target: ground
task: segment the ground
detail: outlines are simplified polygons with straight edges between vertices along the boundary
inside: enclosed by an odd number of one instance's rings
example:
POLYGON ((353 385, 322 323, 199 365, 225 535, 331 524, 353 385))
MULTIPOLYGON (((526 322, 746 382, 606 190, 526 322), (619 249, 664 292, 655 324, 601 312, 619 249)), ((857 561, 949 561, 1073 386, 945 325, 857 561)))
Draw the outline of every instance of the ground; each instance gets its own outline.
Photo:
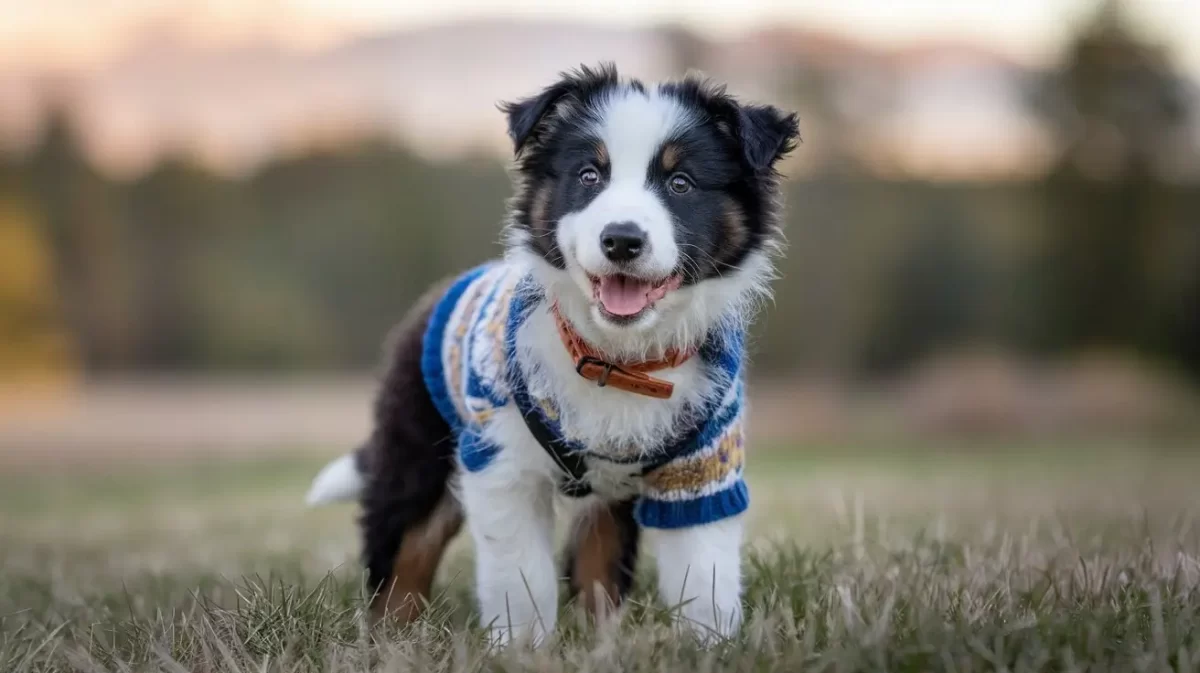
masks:
POLYGON ((1200 454, 1131 442, 1125 445, 1009 445, 863 449, 780 447, 751 456, 749 477, 753 498, 747 554, 747 622, 737 638, 705 651, 668 628, 670 607, 654 603, 650 563, 642 565, 639 590, 618 626, 596 629, 569 606, 555 641, 541 650, 488 651, 472 619, 470 547, 459 539, 438 581, 439 593, 425 620, 402 632, 367 630, 363 614, 352 505, 306 510, 301 498, 320 457, 226 458, 204 464, 193 459, 104 472, 38 468, 0 474, 0 671, 388 671, 941 670, 1196 670, 1200 665, 1200 641, 1194 619, 1200 608, 1200 540, 1196 491, 1200 454))

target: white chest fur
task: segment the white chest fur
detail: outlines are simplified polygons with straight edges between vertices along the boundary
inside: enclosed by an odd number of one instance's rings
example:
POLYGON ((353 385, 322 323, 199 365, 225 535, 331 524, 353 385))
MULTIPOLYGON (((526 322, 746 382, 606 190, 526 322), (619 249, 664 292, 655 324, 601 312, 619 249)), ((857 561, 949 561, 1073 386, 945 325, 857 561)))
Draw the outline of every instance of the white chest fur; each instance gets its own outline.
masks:
POLYGON ((582 443, 597 455, 618 459, 628 459, 653 453, 671 439, 687 409, 700 407, 706 399, 719 392, 699 358, 692 358, 678 367, 655 372, 654 376, 675 383, 675 392, 669 400, 655 399, 611 388, 603 388, 580 376, 561 342, 552 313, 544 306, 535 310, 520 328, 516 338, 518 359, 527 378, 530 391, 534 397, 554 400, 558 408, 560 426, 565 436, 582 443))

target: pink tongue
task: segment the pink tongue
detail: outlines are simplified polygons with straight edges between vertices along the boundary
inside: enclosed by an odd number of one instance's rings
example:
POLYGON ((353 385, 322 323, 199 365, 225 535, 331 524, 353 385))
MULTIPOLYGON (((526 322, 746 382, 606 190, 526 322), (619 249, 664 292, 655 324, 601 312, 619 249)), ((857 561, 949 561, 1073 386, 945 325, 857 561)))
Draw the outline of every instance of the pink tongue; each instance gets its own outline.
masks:
POLYGON ((600 279, 599 290, 599 298, 604 308, 610 313, 621 316, 629 316, 637 314, 647 306, 649 302, 647 295, 651 289, 650 283, 622 276, 605 276, 600 279))

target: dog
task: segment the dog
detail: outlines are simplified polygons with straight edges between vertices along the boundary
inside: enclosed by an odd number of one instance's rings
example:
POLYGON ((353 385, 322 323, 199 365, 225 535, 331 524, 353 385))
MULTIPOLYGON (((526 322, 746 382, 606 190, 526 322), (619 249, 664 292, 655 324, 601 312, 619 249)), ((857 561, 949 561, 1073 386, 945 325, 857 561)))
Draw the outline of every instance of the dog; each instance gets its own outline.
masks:
POLYGON ((742 618, 740 544, 748 495, 743 472, 745 333, 774 276, 773 260, 781 248, 778 162, 799 142, 797 118, 769 105, 742 104, 720 87, 692 76, 651 86, 619 76, 613 65, 573 70, 535 96, 501 105, 514 146, 514 196, 508 205, 504 256, 432 287, 392 333, 389 362, 375 403, 373 432, 362 448, 326 466, 312 483, 310 504, 357 498, 373 615, 409 622, 422 612, 444 549, 465 521, 474 545, 480 622, 500 644, 521 638, 541 643, 556 627, 560 575, 555 560, 555 507, 572 501, 579 511, 568 542, 565 573, 572 592, 596 617, 611 614, 630 590, 643 529, 656 558, 659 595, 686 629, 707 642, 736 632, 742 618))

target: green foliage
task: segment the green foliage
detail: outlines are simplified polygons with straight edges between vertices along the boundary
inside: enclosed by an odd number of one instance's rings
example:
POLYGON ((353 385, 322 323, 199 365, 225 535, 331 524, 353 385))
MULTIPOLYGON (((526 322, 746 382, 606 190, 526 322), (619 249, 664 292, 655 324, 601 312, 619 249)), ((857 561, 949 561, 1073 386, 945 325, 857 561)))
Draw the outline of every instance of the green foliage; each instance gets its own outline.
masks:
POLYGON ((1039 279, 1041 310, 1046 318, 1032 335, 1036 348, 1054 353, 1086 346, 1120 346, 1174 358, 1200 375, 1194 348, 1186 345, 1200 337, 1194 316, 1200 291, 1200 215, 1195 208, 1194 189, 1186 190, 1174 185, 1172 167, 1178 153, 1190 143, 1186 137, 1190 103, 1183 77, 1173 69, 1167 50, 1136 35, 1118 1, 1107 0, 1071 44, 1061 69, 1045 79, 1038 108, 1055 135, 1061 156, 1041 189, 1048 215, 1037 257, 1029 271, 1039 279))
POLYGON ((218 176, 184 160, 169 160, 131 183, 109 183, 89 170, 62 121, 52 124, 41 146, 16 171, 19 185, 42 218, 59 277, 51 279, 63 287, 58 302, 85 348, 85 364, 92 370, 276 369, 362 367, 375 363, 383 335, 428 283, 441 275, 493 256, 508 183, 500 165, 433 165, 391 145, 377 143, 277 161, 246 181, 218 176))
POLYGON ((62 375, 74 368, 73 344, 60 316, 51 253, 28 212, 16 199, 0 192, 0 372, 4 373, 0 382, 10 382, 15 378, 39 377, 62 375))
MULTIPOLYGON (((1062 355, 1093 347, 1135 352, 1200 372, 1200 186, 1178 181, 1171 169, 1190 140, 1183 137, 1190 104, 1164 50, 1133 33, 1116 3, 1108 3, 1078 35, 1059 68, 1045 78, 1034 101, 1060 157, 1043 180, 986 184, 933 184, 871 177, 832 98, 829 73, 818 68, 783 70, 832 138, 822 138, 823 172, 786 185, 788 254, 781 262, 775 300, 756 328, 755 363, 772 372, 819 371, 842 375, 893 373, 941 349, 979 342, 1033 355, 1062 355)), ((428 283, 497 254, 505 200, 512 190, 499 160, 489 156, 436 164, 383 140, 275 159, 247 178, 215 175, 184 159, 171 159, 132 181, 112 181, 89 167, 63 115, 54 115, 40 144, 24 161, 0 162, 0 184, 27 204, 36 237, 49 249, 51 273, 34 294, 52 300, 88 370, 275 370, 367 368, 377 363, 383 337, 428 283)), ((702 65, 705 44, 683 31, 668 29, 680 65, 702 65)))

